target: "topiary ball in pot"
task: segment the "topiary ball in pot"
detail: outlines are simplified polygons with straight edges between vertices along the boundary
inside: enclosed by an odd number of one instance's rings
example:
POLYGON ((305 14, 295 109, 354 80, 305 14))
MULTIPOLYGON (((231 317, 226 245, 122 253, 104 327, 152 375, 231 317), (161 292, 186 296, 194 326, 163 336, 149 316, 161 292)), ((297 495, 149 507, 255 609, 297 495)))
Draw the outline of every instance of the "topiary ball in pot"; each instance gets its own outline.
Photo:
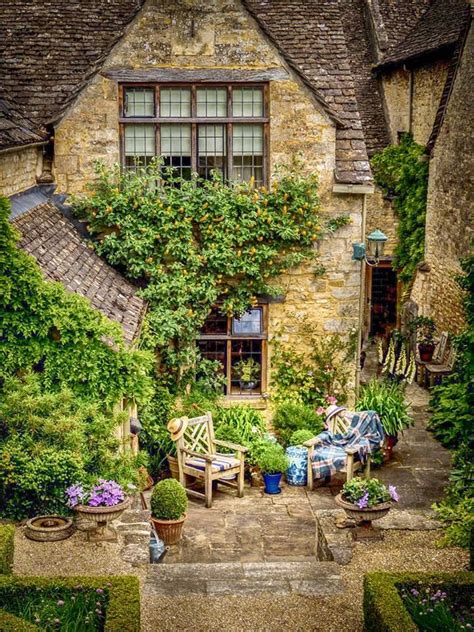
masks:
POLYGON ((153 490, 151 498, 151 519, 154 527, 159 537, 165 544, 170 545, 175 544, 181 540, 183 525, 186 518, 186 512, 188 504, 186 492, 183 486, 176 479, 166 479, 159 482, 153 490))
POLYGON ((258 457, 258 464, 262 471, 265 487, 264 491, 268 494, 277 494, 281 492, 279 485, 283 473, 287 468, 289 462, 281 445, 272 443, 269 443, 261 452, 258 457))

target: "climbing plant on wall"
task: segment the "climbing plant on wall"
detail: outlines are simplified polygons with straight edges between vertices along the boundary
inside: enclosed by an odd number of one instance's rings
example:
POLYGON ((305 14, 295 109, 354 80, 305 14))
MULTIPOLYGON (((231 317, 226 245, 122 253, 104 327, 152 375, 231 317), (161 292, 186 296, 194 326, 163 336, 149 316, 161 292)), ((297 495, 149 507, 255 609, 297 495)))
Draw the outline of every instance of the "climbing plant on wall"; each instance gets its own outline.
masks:
POLYGON ((109 407, 124 397, 132 398, 139 402, 146 402, 150 395, 152 387, 149 375, 152 365, 152 356, 148 352, 126 348, 123 342, 121 328, 92 307, 87 299, 66 291, 62 285, 45 281, 35 260, 17 247, 18 233, 9 222, 10 205, 7 199, 0 197, 0 352, 0 387, 7 376, 24 374, 32 370, 39 374, 43 387, 47 390, 55 390, 67 385, 75 393, 109 407))
POLYGON ((391 145, 373 157, 371 163, 376 183, 381 187, 385 195, 394 197, 394 209, 399 221, 398 228, 398 241, 394 253, 394 267, 399 270, 399 277, 401 281, 407 284, 413 279, 417 265, 423 261, 424 251, 428 175, 429 167, 424 147, 414 142, 410 135, 404 134, 399 145, 391 145))
POLYGON ((314 244, 322 235, 348 221, 343 217, 325 225, 321 217, 317 178, 313 175, 305 176, 297 161, 290 167, 280 169, 270 187, 255 188, 252 184, 230 185, 217 176, 210 180, 175 178, 168 169, 164 174, 157 160, 147 168, 125 173, 117 166, 111 170, 97 164, 97 178, 89 195, 74 200, 77 215, 88 222, 88 229, 95 240, 97 252, 143 287, 143 295, 150 303, 149 315, 144 331, 144 341, 160 350, 162 364, 175 369, 174 381, 178 367, 191 364, 196 335, 213 306, 221 301, 223 312, 240 314, 256 303, 258 295, 277 295, 280 291, 276 278, 296 265, 314 260, 316 255, 314 244))

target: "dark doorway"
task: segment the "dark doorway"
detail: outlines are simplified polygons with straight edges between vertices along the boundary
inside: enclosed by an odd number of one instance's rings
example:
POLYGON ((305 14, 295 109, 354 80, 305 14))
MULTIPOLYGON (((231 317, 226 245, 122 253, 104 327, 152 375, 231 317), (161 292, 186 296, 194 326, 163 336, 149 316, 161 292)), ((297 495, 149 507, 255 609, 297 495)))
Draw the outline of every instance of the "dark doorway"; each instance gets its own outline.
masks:
POLYGON ((396 327, 397 321, 397 275, 390 265, 382 265, 375 267, 369 268, 370 272, 370 336, 387 336, 396 327))

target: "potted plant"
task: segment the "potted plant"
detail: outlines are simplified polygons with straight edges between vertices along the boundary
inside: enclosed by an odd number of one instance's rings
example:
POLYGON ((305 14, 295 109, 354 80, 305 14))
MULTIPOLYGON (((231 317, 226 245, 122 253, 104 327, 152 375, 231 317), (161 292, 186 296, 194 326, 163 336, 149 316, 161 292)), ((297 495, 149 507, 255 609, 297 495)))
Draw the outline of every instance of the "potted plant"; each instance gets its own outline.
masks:
POLYGON ((181 540, 183 525, 187 517, 186 513, 188 501, 185 489, 177 480, 170 478, 161 481, 154 487, 151 498, 151 520, 159 538, 169 545, 175 544, 181 540))
POLYGON ((398 503, 399 497, 395 486, 388 485, 388 489, 379 479, 365 479, 357 477, 345 483, 340 494, 336 496, 335 500, 337 505, 344 509, 347 516, 355 521, 357 526, 365 530, 363 537, 372 537, 377 534, 372 526, 372 521, 384 517, 390 510, 394 501, 398 503))
POLYGON ((113 480, 99 479, 96 483, 88 486, 77 483, 69 487, 66 492, 68 506, 72 508, 76 515, 77 529, 87 531, 89 540, 100 541, 117 539, 115 533, 107 527, 114 520, 120 517, 124 510, 128 508, 130 500, 126 495, 120 484, 113 480))
POLYGON ((269 443, 258 453, 258 464, 261 469, 263 476, 265 493, 270 494, 278 494, 282 491, 279 486, 283 472, 287 469, 288 463, 288 459, 282 447, 276 443, 269 443))
POLYGON ((245 360, 241 360, 234 365, 235 373, 239 379, 240 387, 245 390, 252 390, 256 388, 259 377, 260 376, 261 368, 260 364, 252 358, 249 358, 245 360))
POLYGON ((286 478, 289 485, 298 486, 305 486, 307 483, 307 464, 308 448, 302 444, 311 439, 315 436, 311 430, 305 429, 301 429, 294 432, 290 438, 290 446, 286 448, 286 455, 288 459, 288 466, 286 472, 286 478))
POLYGON ((420 360, 424 362, 431 362, 435 348, 434 337, 436 330, 436 326, 433 319, 425 316, 420 316, 411 321, 409 328, 411 332, 416 331, 419 355, 420 355, 420 360))

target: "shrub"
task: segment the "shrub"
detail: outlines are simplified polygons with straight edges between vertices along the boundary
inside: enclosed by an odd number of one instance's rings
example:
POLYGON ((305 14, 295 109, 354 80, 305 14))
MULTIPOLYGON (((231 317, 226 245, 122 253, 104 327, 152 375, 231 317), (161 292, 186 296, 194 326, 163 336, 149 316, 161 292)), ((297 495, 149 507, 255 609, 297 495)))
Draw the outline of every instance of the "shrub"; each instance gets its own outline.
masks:
POLYGON ((392 382, 380 381, 374 378, 364 387, 358 400, 356 406, 356 411, 371 410, 377 412, 380 418, 385 434, 394 436, 414 423, 409 413, 409 407, 405 400, 404 390, 402 385, 392 382))
POLYGON ((292 446, 298 446, 303 444, 307 441, 311 439, 315 436, 310 430, 305 429, 301 429, 294 432, 291 436, 289 444, 292 446))
MULTIPOLYGON (((265 433, 266 429, 265 422, 261 413, 249 406, 241 405, 228 408, 221 408, 217 413, 215 433, 216 438, 225 441, 236 443, 249 449, 245 454, 245 463, 252 466, 256 464, 256 456, 265 433)), ((221 451, 226 451, 223 447, 221 451)))
MULTIPOLYGON (((76 593, 90 594, 92 599, 95 593, 95 602, 99 596, 103 596, 106 604, 105 609, 105 621, 100 628, 107 632, 140 632, 140 602, 139 581, 137 577, 126 576, 120 577, 82 577, 54 578, 42 577, 0 576, 0 608, 18 608, 17 614, 23 614, 28 617, 34 617, 34 609, 25 613, 21 610, 26 606, 28 600, 39 599, 41 606, 41 598, 46 600, 54 598, 51 608, 57 607, 57 599, 65 600, 76 593)), ((30 629, 27 621, 22 620, 23 627, 14 627, 14 618, 11 613, 6 613, 0 610, 0 630, 10 630, 14 632, 22 632, 30 629)), ((81 626, 73 629, 92 629, 86 623, 81 621, 81 626)), ((75 626, 80 622, 74 621, 75 626)))
POLYGON ((9 525, 0 525, 0 575, 10 575, 13 562, 14 542, 14 535, 15 531, 13 526, 9 525))
POLYGON ((77 481, 84 482, 89 478, 103 477, 116 479, 121 483, 137 482, 137 468, 143 455, 138 458, 117 453, 118 443, 113 433, 123 416, 103 413, 99 405, 87 402, 77 397, 67 388, 51 393, 42 391, 40 376, 28 374, 24 379, 8 378, 0 395, 0 514, 11 519, 20 519, 40 513, 61 513, 66 510, 65 489, 77 481))
POLYGON ((176 520, 180 518, 186 513, 188 502, 186 492, 182 485, 176 479, 166 479, 159 482, 153 490, 151 500, 151 510, 153 517, 163 520, 176 520))
POLYGON ((455 593, 472 593, 473 573, 450 573, 437 574, 415 573, 393 573, 375 572, 364 575, 364 596, 363 600, 364 616, 364 632, 416 632, 420 630, 411 617, 401 597, 400 588, 415 586, 420 590, 422 586, 442 588, 447 591, 451 590, 455 593))
POLYGON ((294 401, 289 400, 283 402, 276 407, 272 423, 279 438, 283 445, 287 446, 290 442, 291 437, 296 430, 308 430, 315 436, 324 430, 323 418, 315 412, 311 406, 294 401))
POLYGON ((275 443, 267 443, 267 444, 258 455, 258 464, 263 473, 270 474, 282 473, 288 468, 288 459, 284 452, 283 447, 275 443))

